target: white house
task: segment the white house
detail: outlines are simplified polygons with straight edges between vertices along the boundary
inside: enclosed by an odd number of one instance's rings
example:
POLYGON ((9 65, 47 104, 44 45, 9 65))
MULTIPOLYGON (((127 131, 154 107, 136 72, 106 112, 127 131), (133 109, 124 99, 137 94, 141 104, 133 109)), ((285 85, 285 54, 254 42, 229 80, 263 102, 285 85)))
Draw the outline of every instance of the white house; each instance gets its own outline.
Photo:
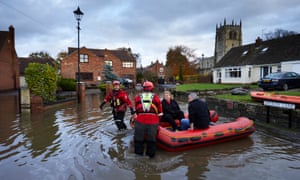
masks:
POLYGON ((268 74, 273 72, 288 71, 292 71, 300 73, 300 34, 298 34, 276 39, 266 41, 262 41, 259 37, 255 43, 233 48, 217 63, 213 69, 213 83, 242 84, 248 84, 255 83, 262 77, 268 74))

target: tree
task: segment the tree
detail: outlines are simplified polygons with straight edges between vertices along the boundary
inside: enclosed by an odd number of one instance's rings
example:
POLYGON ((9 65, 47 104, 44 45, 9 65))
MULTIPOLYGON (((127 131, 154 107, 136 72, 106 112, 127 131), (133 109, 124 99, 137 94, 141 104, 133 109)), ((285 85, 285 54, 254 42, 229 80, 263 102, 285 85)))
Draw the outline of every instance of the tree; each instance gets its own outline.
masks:
POLYGON ((276 39, 288 36, 297 34, 298 33, 294 31, 290 31, 282 29, 275 29, 275 31, 274 32, 270 32, 266 33, 263 34, 266 40, 276 39))
POLYGON ((117 75, 113 73, 113 69, 112 66, 111 66, 107 64, 106 64, 103 69, 104 79, 106 81, 112 81, 118 79, 119 79, 117 75))
POLYGON ((170 72, 169 76, 173 77, 177 77, 178 80, 182 81, 183 79, 183 75, 189 75, 194 73, 195 72, 195 68, 190 65, 189 60, 195 57, 194 52, 195 51, 188 48, 189 47, 181 46, 175 46, 174 48, 170 48, 168 52, 167 53, 167 57, 166 66, 168 70, 169 74, 170 72))
POLYGON ((141 83, 144 77, 143 73, 143 69, 137 69, 136 76, 136 82, 141 83))
POLYGON ((57 56, 56 60, 57 62, 61 62, 68 54, 66 51, 62 51, 58 53, 57 56))
POLYGON ((158 78, 156 74, 151 71, 146 70, 146 71, 143 72, 143 76, 145 82, 147 80, 152 82, 154 83, 157 82, 158 78))
POLYGON ((56 69, 48 64, 33 63, 29 63, 28 67, 25 70, 25 78, 29 88, 32 93, 36 95, 41 96, 43 100, 47 102, 48 101, 55 100, 55 94, 57 87, 57 82, 58 76, 56 72, 56 69))
POLYGON ((52 58, 49 53, 44 51, 39 51, 41 52, 34 52, 29 55, 29 57, 38 58, 52 58))

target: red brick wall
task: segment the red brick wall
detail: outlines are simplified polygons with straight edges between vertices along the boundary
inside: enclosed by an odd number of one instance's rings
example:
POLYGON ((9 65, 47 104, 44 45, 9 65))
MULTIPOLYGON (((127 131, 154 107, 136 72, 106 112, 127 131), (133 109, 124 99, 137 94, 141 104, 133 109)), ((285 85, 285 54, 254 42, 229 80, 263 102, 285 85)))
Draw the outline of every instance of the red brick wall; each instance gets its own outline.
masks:
POLYGON ((164 71, 166 71, 163 64, 158 62, 157 60, 156 62, 148 67, 149 68, 147 69, 155 74, 160 78, 160 77, 165 78, 166 72, 164 71), (163 71, 161 72, 160 73, 160 68, 163 68, 163 71))
POLYGON ((0 87, 0 91, 9 90, 15 90, 19 88, 19 65, 14 45, 14 30, 12 26, 11 28, 10 26, 8 35, 3 44, 2 49, 0 49, 0 74, 1 80, 0 87))

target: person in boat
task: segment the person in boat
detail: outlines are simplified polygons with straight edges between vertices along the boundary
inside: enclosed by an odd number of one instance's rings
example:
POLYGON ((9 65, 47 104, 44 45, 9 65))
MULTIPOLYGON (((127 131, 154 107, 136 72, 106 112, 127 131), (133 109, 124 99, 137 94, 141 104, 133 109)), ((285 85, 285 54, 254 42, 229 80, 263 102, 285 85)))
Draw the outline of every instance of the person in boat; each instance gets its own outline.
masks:
POLYGON ((113 80, 113 90, 105 96, 105 97, 103 101, 100 106, 101 111, 106 102, 109 102, 112 108, 112 110, 113 118, 118 129, 121 130, 127 129, 127 127, 125 123, 124 124, 124 119, 125 113, 127 109, 127 105, 129 107, 132 115, 135 113, 135 112, 132 106, 132 103, 128 95, 125 91, 120 89, 120 81, 115 80, 114 82, 113 80))
POLYGON ((188 96, 188 116, 190 123, 190 128, 191 130, 198 129, 205 129, 209 127, 210 121, 210 115, 209 110, 206 103, 204 101, 200 100, 196 93, 190 93, 188 96))
POLYGON ((154 86, 152 82, 148 81, 143 83, 143 92, 135 96, 134 100, 135 104, 136 113, 134 129, 134 150, 135 154, 140 155, 144 155, 144 142, 146 142, 146 155, 152 158, 155 156, 156 150, 156 142, 157 130, 159 122, 159 117, 162 116, 162 107, 160 98, 157 94, 153 93, 154 86))
POLYGON ((170 91, 164 91, 164 97, 162 101, 163 116, 161 117, 161 121, 165 122, 169 122, 171 124, 172 128, 173 131, 180 130, 182 129, 178 126, 177 125, 175 119, 179 119, 180 120, 184 118, 184 114, 182 110, 180 108, 178 104, 172 97, 170 91))

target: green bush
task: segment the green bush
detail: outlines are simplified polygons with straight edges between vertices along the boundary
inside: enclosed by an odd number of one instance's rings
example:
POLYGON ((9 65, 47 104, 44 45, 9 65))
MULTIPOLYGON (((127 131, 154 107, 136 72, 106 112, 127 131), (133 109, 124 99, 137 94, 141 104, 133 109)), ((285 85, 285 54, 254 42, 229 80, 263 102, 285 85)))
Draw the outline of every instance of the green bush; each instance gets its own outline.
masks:
POLYGON ((57 82, 58 76, 55 68, 47 64, 33 63, 29 63, 28 67, 25 70, 25 78, 28 85, 28 87, 32 93, 32 94, 36 95, 41 96, 44 101, 45 102, 53 100, 55 100, 55 94, 57 87, 57 82))
POLYGON ((104 83, 102 83, 98 85, 98 87, 101 91, 105 92, 106 90, 106 84, 104 83))
POLYGON ((59 82, 57 83, 59 87, 60 87, 62 91, 76 91, 76 81, 74 79, 68 78, 61 78, 57 81, 59 82))

